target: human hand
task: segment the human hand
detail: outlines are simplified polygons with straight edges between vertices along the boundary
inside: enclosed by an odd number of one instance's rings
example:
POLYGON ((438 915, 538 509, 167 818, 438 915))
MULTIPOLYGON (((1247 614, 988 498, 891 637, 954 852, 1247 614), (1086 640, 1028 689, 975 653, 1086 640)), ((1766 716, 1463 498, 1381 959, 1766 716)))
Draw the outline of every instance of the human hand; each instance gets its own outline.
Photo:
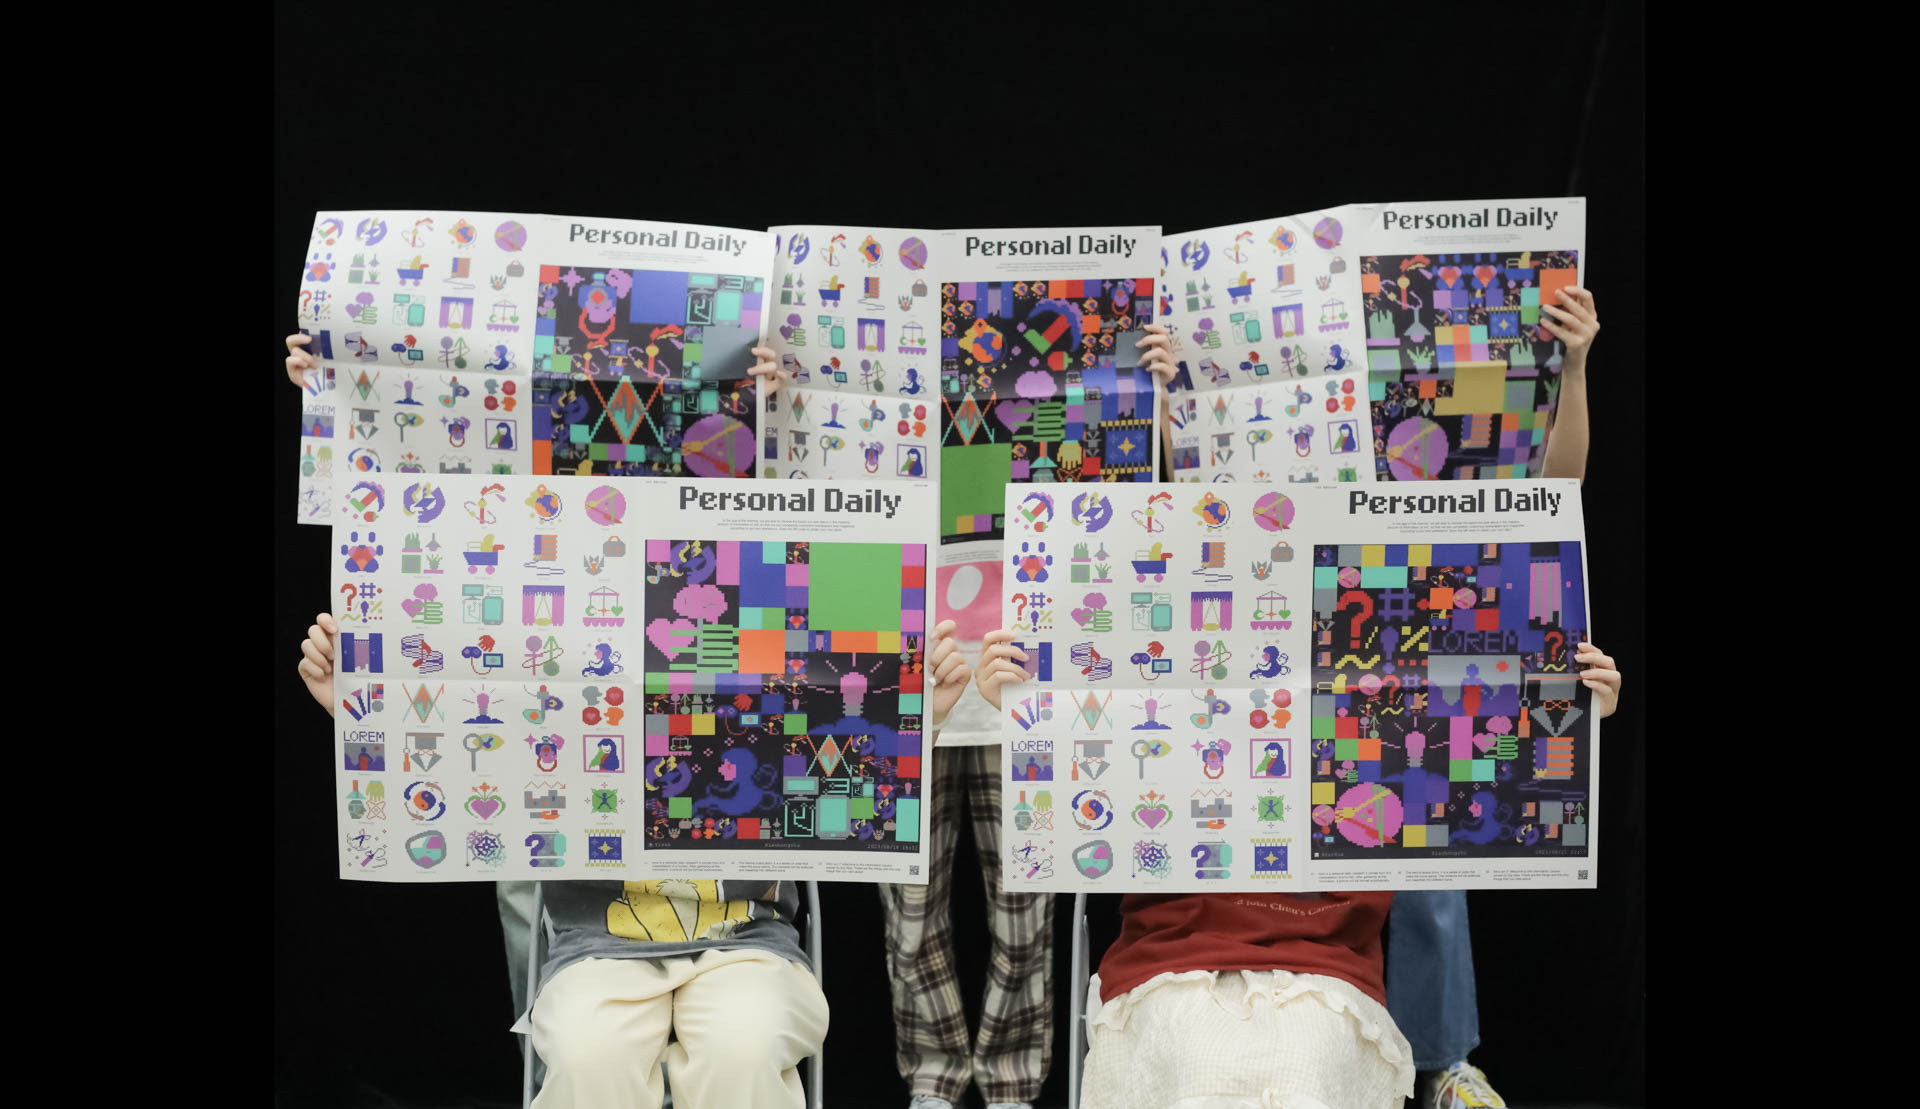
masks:
POLYGON ((1614 712, 1617 704, 1622 677, 1615 667, 1615 662, 1592 644, 1584 641, 1577 645, 1575 662, 1581 664, 1580 675, 1582 682, 1593 691, 1593 699, 1597 707, 1596 718, 1605 718, 1614 712))
POLYGON ((1599 329, 1593 295, 1589 290, 1578 287, 1566 287, 1557 291, 1558 305, 1542 305, 1543 325, 1565 345, 1565 352, 1561 372, 1583 369, 1589 348, 1599 329))
POLYGON ((775 351, 767 347, 759 346, 752 348, 752 352, 759 361, 749 369, 748 373, 757 379, 765 397, 770 397, 776 394, 781 384, 793 377, 792 372, 781 368, 775 351))
POLYGON ((1145 329, 1149 334, 1136 342, 1136 348, 1146 348, 1141 364, 1153 373, 1162 423, 1170 422, 1170 412, 1167 387, 1179 370, 1171 352, 1172 335, 1164 324, 1148 324, 1145 329))
POLYGON ((1029 655, 1011 642, 1020 633, 1013 629, 995 629, 984 636, 981 660, 982 667, 976 678, 976 683, 982 695, 997 712, 1001 707, 1001 688, 1003 684, 1023 682, 1031 676, 1015 662, 1026 662, 1029 655))
POLYGON ((286 367, 289 378, 296 387, 304 387, 304 374, 308 371, 318 368, 318 362, 303 348, 312 342, 311 335, 293 334, 286 337, 285 342, 288 352, 286 367))
POLYGON ((932 727, 938 730, 963 693, 971 677, 970 669, 954 638, 956 621, 946 620, 938 624, 932 632, 933 648, 926 669, 933 675, 932 706, 932 727))
POLYGON ((303 657, 298 666, 299 673, 311 695, 331 716, 334 712, 333 683, 333 661, 335 653, 332 637, 337 631, 335 620, 330 614, 320 613, 301 645, 303 657))

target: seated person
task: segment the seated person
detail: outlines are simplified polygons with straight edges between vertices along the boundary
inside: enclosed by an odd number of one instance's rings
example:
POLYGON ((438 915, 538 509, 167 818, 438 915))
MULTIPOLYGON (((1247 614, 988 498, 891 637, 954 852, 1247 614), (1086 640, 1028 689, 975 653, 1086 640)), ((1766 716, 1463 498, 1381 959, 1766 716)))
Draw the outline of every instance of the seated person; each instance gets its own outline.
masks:
MULTIPOLYGON (((534 1048, 549 1068, 536 1109, 659 1108, 663 1099, 663 1069, 671 1075, 676 1104, 684 1109, 805 1105, 796 1064, 820 1050, 828 1024, 828 1007, 791 922, 799 899, 791 882, 670 879, 650 881, 570 881, 545 883, 546 901, 557 933, 541 972, 531 1014, 534 1048)), ((935 628, 929 666, 935 678, 932 718, 936 729, 969 679, 968 667, 954 646, 950 621, 935 628)), ((313 697, 332 713, 335 621, 321 613, 303 644, 299 671, 313 697)))
MULTIPOLYGON (((1121 900, 1122 934, 1103 956, 1089 996, 1089 1048, 1082 1088, 1082 1109, 1397 1109, 1414 1093, 1415 1065, 1411 1048, 1386 1009, 1381 934, 1393 897, 1391 892, 1128 894, 1121 900)), ((1026 680, 1026 654, 1011 643, 1020 633, 1010 629, 987 633, 977 685, 997 709, 1003 685, 1026 680)), ((1613 661, 1590 644, 1581 643, 1576 654, 1600 718, 1615 710, 1620 680, 1613 661)))

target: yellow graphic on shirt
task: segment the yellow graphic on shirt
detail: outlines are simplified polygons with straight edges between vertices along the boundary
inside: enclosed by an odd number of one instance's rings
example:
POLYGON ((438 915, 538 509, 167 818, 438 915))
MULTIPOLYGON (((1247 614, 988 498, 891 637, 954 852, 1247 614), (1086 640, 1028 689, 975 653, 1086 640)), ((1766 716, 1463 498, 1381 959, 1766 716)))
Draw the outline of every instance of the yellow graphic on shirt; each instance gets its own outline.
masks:
POLYGON ((723 939, 731 934, 750 918, 752 900, 719 901, 719 881, 711 880, 668 879, 624 882, 623 897, 607 906, 608 933, 622 938, 653 942, 680 942, 723 939))

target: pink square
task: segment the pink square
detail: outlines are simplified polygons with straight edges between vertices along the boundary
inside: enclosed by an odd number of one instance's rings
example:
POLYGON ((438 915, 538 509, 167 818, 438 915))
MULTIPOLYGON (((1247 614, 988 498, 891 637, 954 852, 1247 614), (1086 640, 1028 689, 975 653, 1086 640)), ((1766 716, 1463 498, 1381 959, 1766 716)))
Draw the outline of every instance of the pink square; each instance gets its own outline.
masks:
POLYGON ((926 564, 925 559, 926 547, 922 544, 909 544, 901 546, 902 566, 922 566, 926 564))
POLYGON ((667 540, 661 539, 648 539, 646 543, 646 556, 649 561, 662 562, 667 561, 669 557, 669 545, 667 540))
POLYGON ((671 737, 666 734, 650 734, 646 736, 645 751, 647 757, 665 756, 670 754, 671 737))
POLYGON ((1472 740, 1473 722, 1471 717, 1457 716, 1449 718, 1450 729, 1449 740, 1449 758, 1456 760, 1469 760, 1474 758, 1472 740))
POLYGON ((718 584, 726 586, 739 586, 738 558, 739 543, 732 541, 723 541, 718 544, 718 584))
POLYGON ((685 672, 677 672, 668 674, 669 693, 684 695, 692 694, 693 674, 685 672))
POLYGON ((785 565, 785 584, 790 587, 808 585, 809 564, 801 563, 790 563, 785 565))
POLYGON ((925 616, 923 610, 903 610, 901 616, 901 633, 920 634, 925 630, 925 616))

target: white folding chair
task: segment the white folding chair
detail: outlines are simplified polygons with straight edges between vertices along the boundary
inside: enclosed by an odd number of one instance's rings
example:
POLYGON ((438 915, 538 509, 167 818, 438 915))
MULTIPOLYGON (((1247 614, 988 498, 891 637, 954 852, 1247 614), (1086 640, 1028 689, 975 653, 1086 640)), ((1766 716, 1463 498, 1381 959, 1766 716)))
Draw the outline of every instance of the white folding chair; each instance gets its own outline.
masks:
MULTIPOLYGON (((535 923, 530 943, 527 973, 527 996, 531 1005, 537 994, 538 973, 548 947, 554 939, 554 931, 550 915, 545 911, 543 883, 536 883, 531 917, 535 923)), ((817 881, 807 881, 803 883, 806 899, 807 950, 816 978, 824 989, 821 916, 817 881)), ((807 1109, 824 1109, 823 1047, 808 1062, 807 1089, 807 1109)), ((534 1057, 530 1027, 523 1037, 523 1109, 531 1109, 534 1057)), ((671 1091, 667 1092, 667 1105, 671 1106, 671 1091)))
POLYGON ((1081 1080, 1090 1028, 1087 1024, 1087 998, 1091 975, 1089 937, 1086 910, 1086 894, 1078 893, 1074 896, 1072 942, 1071 946, 1069 1051, 1068 1055, 1069 1079, 1069 1096, 1068 1109, 1079 1109, 1081 1080))

